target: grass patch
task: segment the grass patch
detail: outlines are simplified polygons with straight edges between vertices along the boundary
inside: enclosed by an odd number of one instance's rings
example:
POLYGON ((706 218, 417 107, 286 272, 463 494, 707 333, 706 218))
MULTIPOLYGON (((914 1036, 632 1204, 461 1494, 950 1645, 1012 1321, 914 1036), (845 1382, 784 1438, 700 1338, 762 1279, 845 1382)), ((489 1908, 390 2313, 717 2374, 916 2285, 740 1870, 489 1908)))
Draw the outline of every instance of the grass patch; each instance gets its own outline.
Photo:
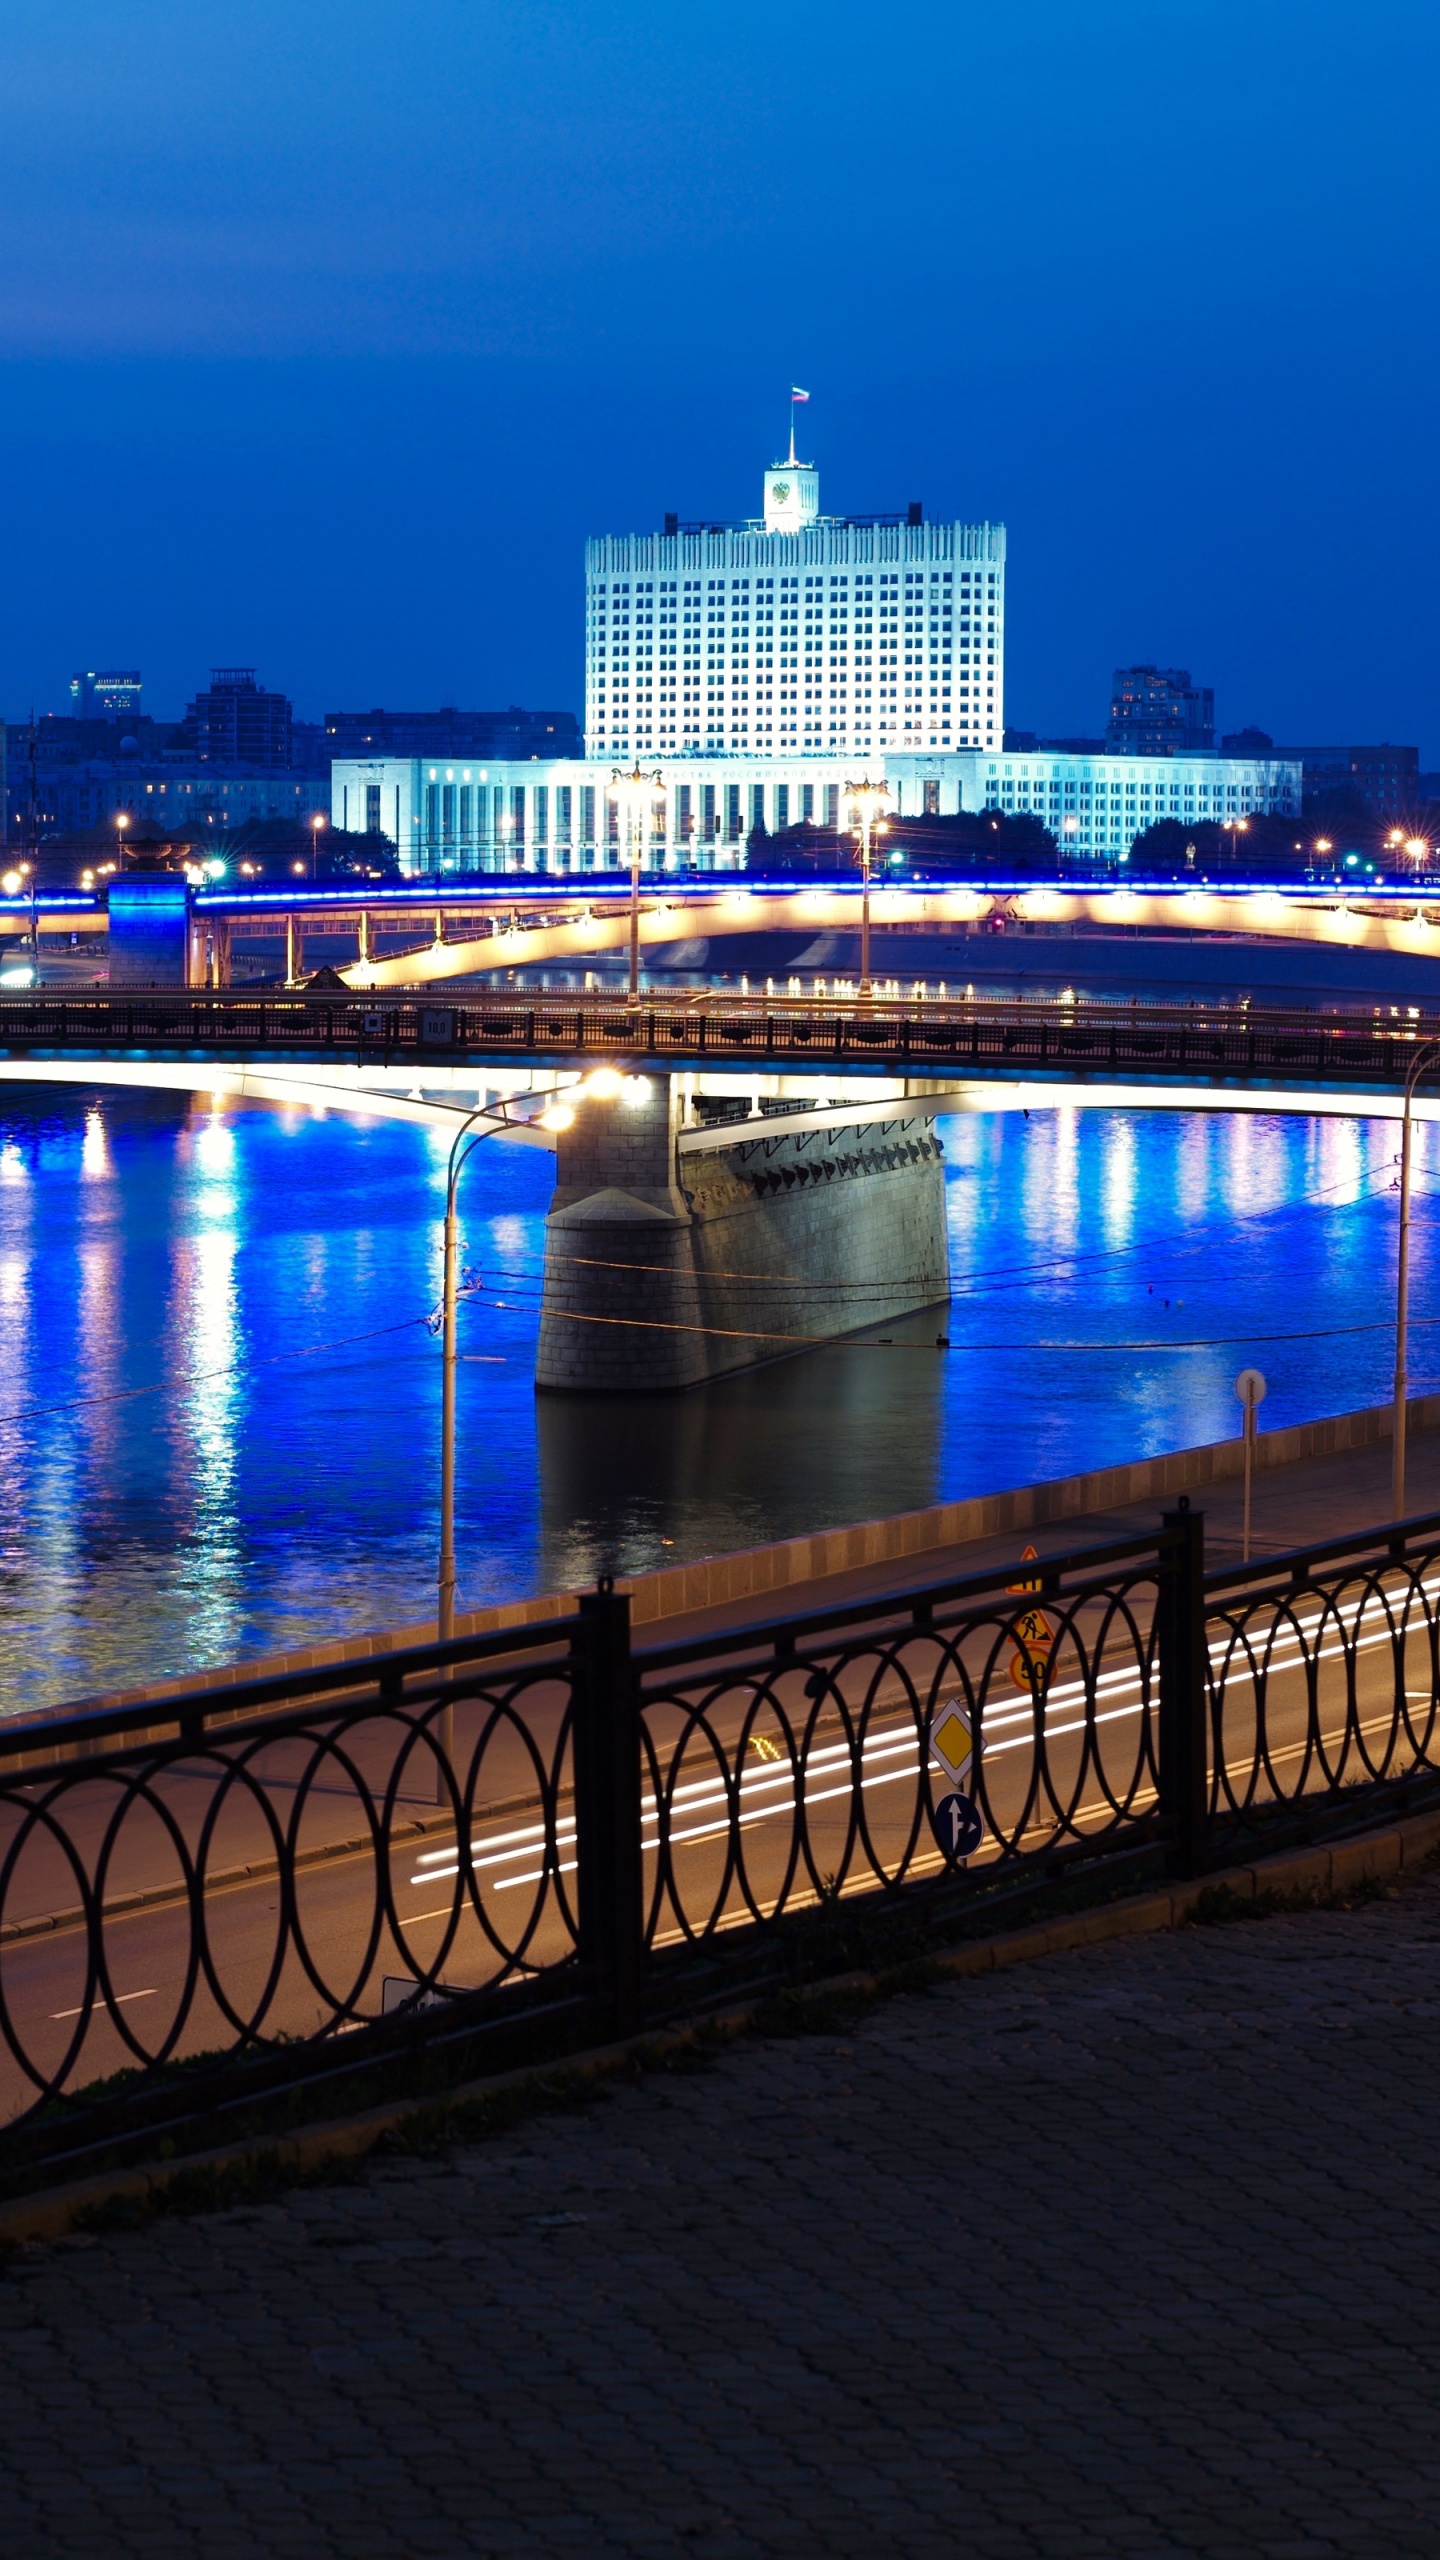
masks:
POLYGON ((1383 1881, 1369 1876, 1342 1888, 1266 1888, 1248 1897, 1223 1884, 1205 1887, 1181 1925, 1208 1927, 1263 1920, 1288 1914, 1354 1910, 1386 1898, 1387 1888, 1383 1881))

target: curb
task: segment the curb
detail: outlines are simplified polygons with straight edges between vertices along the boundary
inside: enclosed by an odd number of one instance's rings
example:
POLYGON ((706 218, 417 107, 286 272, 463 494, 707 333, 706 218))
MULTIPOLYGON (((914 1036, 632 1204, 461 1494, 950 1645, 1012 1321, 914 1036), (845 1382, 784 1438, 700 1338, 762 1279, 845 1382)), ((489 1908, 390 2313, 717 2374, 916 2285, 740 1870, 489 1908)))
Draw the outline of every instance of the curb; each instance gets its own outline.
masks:
MULTIPOLYGON (((443 2096, 401 2100, 290 2135, 252 2139, 142 2168, 111 2171, 0 2205, 0 2242, 54 2239, 67 2233, 85 2210, 114 2200, 155 2198, 191 2172, 232 2167, 264 2156, 302 2174, 330 2162, 363 2156, 397 2126, 439 2107, 458 2107, 517 2088, 531 2088, 540 2099, 558 2077, 604 2080, 638 2057, 676 2053, 694 2042, 696 2029, 687 2025, 641 2033, 546 2066, 527 2066, 458 2086, 443 2096)), ((932 1976, 965 1979, 1107 1941, 1170 1930, 1185 1922, 1204 1893, 1225 1888, 1244 1901, 1266 1892, 1333 1891, 1415 1870, 1440 1846, 1440 1812, 1410 1817, 1384 1830, 1209 1873, 1195 1880, 940 1951, 924 1960, 932 1976)), ((801 1998, 818 1999, 844 1991, 883 1991, 892 1977, 884 1972, 855 1971, 804 1986, 801 1998)), ((752 2024, 763 2003, 758 1998, 706 2017, 706 2029, 735 2037, 752 2024)))

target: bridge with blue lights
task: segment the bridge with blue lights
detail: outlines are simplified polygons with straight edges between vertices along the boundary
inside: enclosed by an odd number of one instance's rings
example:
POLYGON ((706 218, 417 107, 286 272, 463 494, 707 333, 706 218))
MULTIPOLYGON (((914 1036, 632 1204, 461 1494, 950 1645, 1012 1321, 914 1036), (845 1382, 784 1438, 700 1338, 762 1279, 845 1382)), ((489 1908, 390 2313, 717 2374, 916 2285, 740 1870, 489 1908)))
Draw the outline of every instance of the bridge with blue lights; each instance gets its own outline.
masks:
POLYGON ((890 1108, 903 1095, 929 1111, 1147 1102, 1169 1108, 1299 1109, 1385 1117, 1395 1115, 1417 1040, 1440 1036, 1440 1011, 1319 1011, 1215 1002, 1180 1006, 887 994, 792 998, 685 990, 666 997, 471 990, 442 1001, 421 995, 355 995, 340 986, 303 991, 42 989, 0 992, 0 1079, 155 1085, 445 1121, 483 1095, 558 1094, 602 1066, 631 1075, 681 1077, 688 1095, 747 1096, 754 1115, 890 1108))
MULTIPOLYGON (((111 899, 81 891, 0 897, 0 938, 109 939, 117 963, 140 904, 167 901, 172 911, 166 957, 148 932, 129 977, 223 988, 234 981, 236 945, 275 942, 275 968, 257 964, 266 980, 296 986, 307 973, 306 941, 352 937, 355 953, 339 970, 356 990, 389 990, 595 957, 620 949, 629 937, 630 883, 624 875, 469 882, 439 878, 383 883, 291 882, 260 886, 126 875, 111 885, 111 899)), ((1422 963, 1440 959, 1440 889, 1386 882, 1355 895, 1333 882, 1226 885, 1044 883, 997 877, 949 884, 887 881, 871 893, 871 917, 902 965, 904 932, 954 934, 958 970, 966 933, 1018 925, 1131 935, 1145 931, 1309 942, 1338 950, 1389 951, 1422 963)), ((855 932, 859 923, 861 891, 853 875, 805 883, 752 876, 647 875, 640 887, 638 941, 650 950, 688 940, 782 932, 855 932)))

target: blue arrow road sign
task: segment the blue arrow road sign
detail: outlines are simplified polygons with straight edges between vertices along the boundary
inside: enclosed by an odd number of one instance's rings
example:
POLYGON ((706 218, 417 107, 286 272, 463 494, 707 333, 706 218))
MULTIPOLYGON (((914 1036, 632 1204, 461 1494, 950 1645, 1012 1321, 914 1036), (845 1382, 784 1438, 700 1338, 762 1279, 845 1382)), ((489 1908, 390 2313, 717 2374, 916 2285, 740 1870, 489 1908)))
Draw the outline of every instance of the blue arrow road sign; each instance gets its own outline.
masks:
POLYGON ((970 1855, 978 1846, 983 1834, 983 1821, 978 1808, 969 1796, 958 1791, 941 1798, 934 1808, 933 1819, 938 1839, 947 1856, 956 1859, 970 1855))

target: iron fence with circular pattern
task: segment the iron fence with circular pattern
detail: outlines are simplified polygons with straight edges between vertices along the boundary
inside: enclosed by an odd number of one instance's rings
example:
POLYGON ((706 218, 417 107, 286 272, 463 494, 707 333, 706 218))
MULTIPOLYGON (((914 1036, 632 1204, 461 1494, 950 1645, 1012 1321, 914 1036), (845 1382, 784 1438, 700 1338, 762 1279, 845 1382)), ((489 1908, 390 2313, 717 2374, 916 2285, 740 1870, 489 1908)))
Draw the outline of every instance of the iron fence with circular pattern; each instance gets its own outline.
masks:
POLYGON ((430 2033, 553 1995, 580 2006, 586 2031, 629 2031, 673 1998, 690 1951, 778 1944, 791 1921, 832 1903, 912 1908, 928 1889, 952 1908, 1017 1877, 1151 1847, 1188 1875, 1295 1820, 1357 1822, 1440 1775, 1440 1517, 1205 1576, 1202 1518, 1182 1501, 1155 1532, 675 1645, 635 1649, 626 1597, 604 1582, 565 1619, 0 1730, 0 2126, 34 2125, 65 2100, 68 2122, 205 2058, 308 2077, 347 2034, 430 2033))
POLYGON ((338 2036, 457 1988, 515 1984, 573 1960, 577 1940, 573 1746, 578 1622, 298 1676, 287 1686, 313 1694, 297 1706, 274 1705, 275 1680, 148 1706, 128 1718, 70 1718, 49 1728, 15 1728, 0 1745, 0 2122, 122 2071, 156 2073, 168 2064, 338 2036))
POLYGON ((1416 1778, 1440 1759, 1440 1522, 1423 1519, 1208 1578, 1211 1823, 1255 1824, 1280 1807, 1416 1778))

